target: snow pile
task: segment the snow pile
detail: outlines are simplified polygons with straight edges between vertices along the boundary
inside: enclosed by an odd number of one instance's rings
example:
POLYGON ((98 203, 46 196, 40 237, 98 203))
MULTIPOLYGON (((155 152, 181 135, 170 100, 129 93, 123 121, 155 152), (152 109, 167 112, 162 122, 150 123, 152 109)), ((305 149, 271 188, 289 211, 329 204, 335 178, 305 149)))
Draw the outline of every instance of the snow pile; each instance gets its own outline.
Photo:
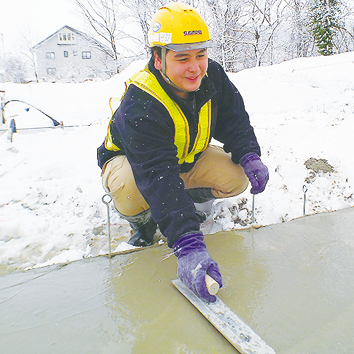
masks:
MULTIPOLYGON (((26 104, 13 101, 6 105, 5 115, 8 120, 15 119, 18 130, 10 143, 7 132, 0 132, 0 228, 0 273, 15 270, 66 262, 107 253, 107 210, 101 199, 104 193, 96 160, 96 150, 104 138, 110 116, 109 98, 114 97, 119 99, 124 91, 124 80, 146 64, 140 61, 134 63, 122 73, 104 82, 88 82, 81 84, 37 84, 25 85, 5 84, 6 100, 22 100, 41 110, 59 122, 63 121, 65 128, 23 129, 53 126, 50 119, 26 104)), ((345 53, 337 56, 296 59, 275 66, 250 69, 229 76, 242 94, 262 149, 262 159, 270 170, 270 180, 265 192, 255 197, 255 225, 265 225, 287 221, 303 215, 304 195, 306 190, 306 214, 330 211, 353 206, 354 165, 350 147, 351 135, 354 130, 354 83, 352 79, 354 68, 354 53, 345 53)), ((249 227, 252 221, 252 196, 248 190, 240 196, 197 206, 208 212, 208 217, 202 228, 205 233, 249 227)), ((128 222, 121 220, 111 208, 112 251, 124 250, 130 234, 128 222)))

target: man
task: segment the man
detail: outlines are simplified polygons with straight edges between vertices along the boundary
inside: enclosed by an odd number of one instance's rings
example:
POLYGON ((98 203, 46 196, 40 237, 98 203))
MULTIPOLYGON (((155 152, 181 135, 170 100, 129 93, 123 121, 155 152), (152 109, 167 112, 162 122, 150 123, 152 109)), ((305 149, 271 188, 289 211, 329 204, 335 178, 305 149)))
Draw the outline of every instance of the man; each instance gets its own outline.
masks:
POLYGON ((193 203, 238 195, 246 189, 249 181, 252 185, 251 192, 255 194, 263 191, 268 179, 268 171, 260 159, 260 150, 240 94, 228 78, 221 66, 208 58, 207 49, 211 44, 208 29, 203 19, 190 5, 179 3, 171 3, 156 11, 149 34, 149 45, 152 50, 152 57, 145 69, 137 73, 126 82, 127 89, 120 105, 111 120, 105 141, 98 150, 98 161, 101 168, 104 188, 111 193, 116 208, 122 217, 129 221, 134 233, 129 243, 138 246, 152 245, 157 225, 178 258, 177 274, 190 289, 207 301, 215 301, 216 297, 209 294, 204 280, 207 273, 222 286, 222 280, 217 263, 209 255, 199 226, 200 222, 193 203), (209 145, 211 137, 223 143, 223 149, 209 145))

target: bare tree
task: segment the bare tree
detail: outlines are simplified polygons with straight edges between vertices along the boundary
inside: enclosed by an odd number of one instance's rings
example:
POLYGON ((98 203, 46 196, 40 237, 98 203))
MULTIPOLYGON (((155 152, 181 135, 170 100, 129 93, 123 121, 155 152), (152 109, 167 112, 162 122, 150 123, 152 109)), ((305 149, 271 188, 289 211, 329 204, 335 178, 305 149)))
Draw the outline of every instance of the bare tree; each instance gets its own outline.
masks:
POLYGON ((147 35, 154 12, 163 4, 163 0, 73 0, 78 6, 86 21, 94 31, 96 35, 109 45, 113 53, 114 58, 117 63, 117 67, 119 67, 118 63, 120 58, 119 51, 124 51, 124 59, 135 59, 143 54, 148 52, 147 47, 147 35))
POLYGON ((312 52, 314 47, 314 41, 307 28, 308 17, 309 7, 309 0, 286 0, 289 7, 289 15, 288 19, 289 27, 290 34, 291 34, 289 43, 285 45, 286 49, 293 53, 289 56, 292 58, 301 57, 305 57, 310 56, 312 52))
POLYGON ((25 83, 26 81, 26 75, 27 71, 26 64, 22 59, 20 56, 12 54, 8 54, 5 56, 4 65, 4 73, 3 78, 4 82, 25 83))
POLYGON ((212 54, 215 59, 220 62, 227 71, 237 71, 245 68, 267 64, 271 64, 277 61, 279 56, 281 43, 279 41, 280 37, 279 33, 281 30, 287 5, 284 0, 248 0, 244 1, 226 0, 204 0, 207 10, 211 15, 211 21, 207 21, 210 27, 216 44, 212 54))
POLYGON ((21 46, 22 51, 22 55, 26 58, 26 62, 28 63, 30 67, 31 75, 34 74, 36 82, 38 83, 39 82, 36 57, 36 56, 34 49, 33 50, 34 45, 39 41, 33 37, 31 27, 28 25, 25 29, 21 46))
POLYGON ((278 48, 279 44, 274 42, 275 38, 279 38, 277 35, 284 18, 283 14, 287 6, 283 0, 247 0, 247 12, 249 13, 249 17, 247 23, 244 27, 249 39, 246 44, 252 48, 253 53, 254 65, 259 67, 265 61, 269 64, 274 64, 274 49, 278 48))
POLYGON ((210 13, 206 15, 208 24, 211 30, 214 46, 211 52, 211 56, 216 60, 228 71, 234 71, 237 58, 235 58, 239 44, 242 40, 242 31, 239 30, 243 27, 240 23, 241 9, 239 1, 229 0, 204 0, 210 13))
POLYGON ((148 32, 151 24, 152 18, 157 9, 166 3, 162 0, 120 0, 126 9, 126 13, 130 20, 132 26, 136 26, 140 28, 140 36, 136 32, 135 39, 145 50, 147 54, 149 53, 148 46, 147 48, 148 40, 148 32))
MULTIPOLYGON (((312 0, 184 0, 188 3, 198 9, 206 20, 214 42, 214 47, 211 51, 211 56, 223 65, 227 71, 236 71, 246 68, 277 63, 291 58, 316 55, 313 38, 306 27, 308 20, 308 15, 312 0)), ((124 52, 126 57, 135 59, 139 55, 148 55, 147 36, 152 17, 156 10, 164 4, 166 0, 72 0, 77 4, 85 18, 96 34, 108 43, 117 62, 119 58, 117 47, 124 52)), ((343 26, 338 29, 334 42, 338 52, 354 49, 354 27, 343 26)), ((353 10, 349 7, 351 0, 337 0, 347 4, 347 12, 343 15, 344 21, 353 15, 353 10)))
MULTIPOLYGON (((118 6, 114 0, 73 0, 78 6, 87 23, 88 23, 98 37, 102 40, 104 44, 107 44, 111 51, 106 51, 106 53, 115 60, 116 64, 117 72, 119 71, 119 54, 117 48, 117 37, 124 37, 125 35, 119 28, 118 24, 119 16, 118 6)), ((103 52, 105 50, 103 46, 102 48, 103 52)))

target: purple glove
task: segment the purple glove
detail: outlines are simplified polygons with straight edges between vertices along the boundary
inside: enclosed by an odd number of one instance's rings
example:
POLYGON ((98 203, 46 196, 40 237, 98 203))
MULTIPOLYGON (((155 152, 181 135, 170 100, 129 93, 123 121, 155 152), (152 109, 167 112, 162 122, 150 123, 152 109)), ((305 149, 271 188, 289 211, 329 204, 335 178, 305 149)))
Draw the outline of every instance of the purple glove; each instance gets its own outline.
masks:
POLYGON ((269 178, 269 174, 268 169, 261 161, 259 156, 255 153, 249 153, 245 155, 240 159, 240 164, 243 168, 252 186, 251 191, 252 194, 257 194, 263 192, 265 188, 269 178))
POLYGON ((204 240, 204 235, 200 232, 195 232, 180 238, 174 243, 173 248, 175 254, 178 258, 177 261, 178 265, 177 270, 177 274, 183 283, 198 296, 209 302, 215 302, 217 297, 209 294, 206 285, 205 277, 208 273, 222 288, 222 278, 217 263, 209 256, 204 240))

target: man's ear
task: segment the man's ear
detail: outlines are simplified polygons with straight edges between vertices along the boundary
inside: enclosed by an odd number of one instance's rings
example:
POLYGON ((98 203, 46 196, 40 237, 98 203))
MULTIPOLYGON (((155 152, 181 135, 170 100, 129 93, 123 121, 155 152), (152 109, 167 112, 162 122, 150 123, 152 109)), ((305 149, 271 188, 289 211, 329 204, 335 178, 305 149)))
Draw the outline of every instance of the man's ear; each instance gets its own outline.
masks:
POLYGON ((154 60, 155 58, 154 64, 155 68, 160 71, 162 70, 162 64, 161 59, 155 51, 154 52, 154 60))

